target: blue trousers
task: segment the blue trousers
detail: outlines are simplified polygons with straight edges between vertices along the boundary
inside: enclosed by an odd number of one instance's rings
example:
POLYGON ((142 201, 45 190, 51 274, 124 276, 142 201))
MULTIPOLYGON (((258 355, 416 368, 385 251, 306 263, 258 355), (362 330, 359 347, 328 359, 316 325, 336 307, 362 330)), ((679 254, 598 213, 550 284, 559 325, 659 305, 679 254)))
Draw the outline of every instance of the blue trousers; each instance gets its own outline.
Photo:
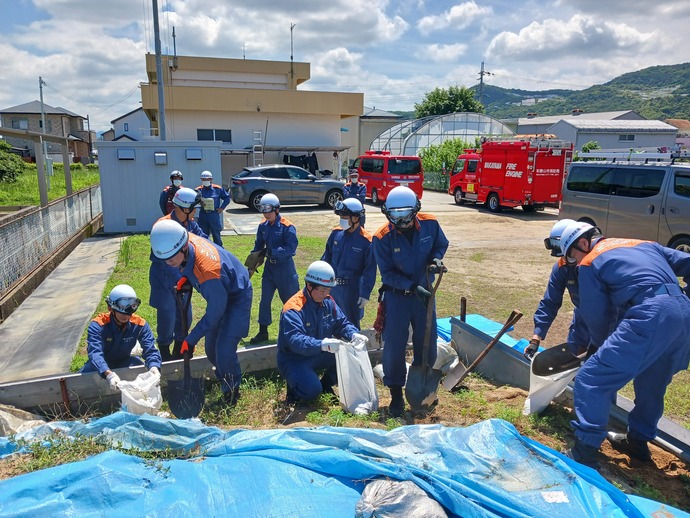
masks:
POLYGON ((222 220, 223 214, 215 211, 209 212, 200 211, 199 216, 198 223, 201 228, 207 235, 211 237, 214 243, 222 247, 223 247, 221 232, 223 228, 223 224, 222 220))
POLYGON ((280 299, 284 303, 300 290, 298 276, 295 267, 294 262, 291 257, 289 260, 279 263, 270 263, 269 259, 265 264, 262 280, 258 322, 261 325, 270 325, 272 322, 272 314, 271 307, 274 294, 277 289, 280 299))
MULTIPOLYGON (((111 360, 106 357, 106 361, 110 370, 114 369, 135 366, 144 365, 144 363, 139 357, 133 356, 129 356, 129 357, 119 361, 111 360)), ((81 373, 94 372, 98 371, 96 367, 91 361, 92 360, 87 360, 83 367, 78 371, 81 373)))
MULTIPOLYGON (((149 280, 151 288, 149 304, 157 310, 156 333, 156 340, 159 348, 169 348, 175 338, 181 340, 185 338, 188 330, 183 327, 182 315, 176 301, 176 284, 181 277, 179 270, 157 261, 152 261, 149 273, 149 280)), ((191 324, 192 314, 191 303, 187 311, 187 324, 191 324)))
POLYGON ((584 444, 598 448, 606 436, 610 407, 616 396, 617 391, 634 379, 635 405, 628 417, 628 429, 631 436, 649 442, 656 437, 658 420, 663 416, 665 391, 674 374, 687 368, 690 357, 690 351, 687 340, 690 333, 690 302, 686 296, 659 295, 627 310, 621 322, 592 357, 587 360, 576 376, 574 387, 574 403, 577 420, 571 422, 577 438, 584 444))
POLYGON ((280 374, 285 378, 288 386, 298 398, 306 400, 312 400, 317 398, 322 392, 322 388, 319 375, 316 371, 324 371, 335 382, 337 378, 335 354, 327 352, 322 352, 318 355, 314 356, 304 356, 286 353, 279 351, 278 365, 280 374))
POLYGON ((337 285, 331 289, 330 294, 336 302, 347 318, 355 327, 360 328, 360 321, 363 312, 357 303, 359 296, 359 279, 349 285, 337 285))
POLYGON ((208 359, 215 368, 215 375, 220 380, 222 393, 227 393, 240 386, 241 380, 241 368, 237 354, 237 347, 240 340, 248 334, 252 301, 252 289, 250 285, 243 293, 241 297, 229 301, 225 313, 218 324, 205 335, 205 349, 208 359))
MULTIPOLYGON (((404 386, 406 381, 407 369, 405 361, 405 355, 409 333, 409 326, 412 325, 413 347, 414 358, 413 365, 417 366, 422 365, 423 351, 426 327, 426 313, 427 309, 425 303, 413 295, 403 295, 389 290, 385 292, 384 298, 385 304, 385 315, 383 335, 384 346, 382 359, 384 374, 384 386, 404 386)), ((433 366, 436 360, 437 352, 437 336, 436 315, 434 307, 432 318, 429 345, 428 365, 433 366)))

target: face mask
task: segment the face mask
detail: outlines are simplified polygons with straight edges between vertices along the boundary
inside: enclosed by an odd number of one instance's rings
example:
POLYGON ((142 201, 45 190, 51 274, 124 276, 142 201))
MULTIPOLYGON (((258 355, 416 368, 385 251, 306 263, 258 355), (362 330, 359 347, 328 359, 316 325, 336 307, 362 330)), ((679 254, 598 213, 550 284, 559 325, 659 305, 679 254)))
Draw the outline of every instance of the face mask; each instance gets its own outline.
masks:
POLYGON ((341 228, 346 229, 348 229, 350 226, 350 221, 351 220, 347 219, 340 218, 340 223, 341 228))
POLYGON ((358 178, 352 178, 351 181, 352 184, 357 184, 358 182, 358 178))
POLYGON ((206 187, 211 186, 212 181, 202 181, 202 186, 206 187))
POLYGON ((176 180, 178 179, 174 180, 173 181, 173 185, 177 187, 181 186, 182 184, 182 180, 176 180))

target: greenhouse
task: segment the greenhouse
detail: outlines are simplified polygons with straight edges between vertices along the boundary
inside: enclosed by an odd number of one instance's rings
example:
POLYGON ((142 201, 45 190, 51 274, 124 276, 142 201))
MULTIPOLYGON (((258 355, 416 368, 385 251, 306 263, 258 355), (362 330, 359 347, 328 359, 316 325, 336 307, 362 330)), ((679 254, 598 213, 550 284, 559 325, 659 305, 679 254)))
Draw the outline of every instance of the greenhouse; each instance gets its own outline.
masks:
POLYGON ((421 150, 433 145, 441 145, 445 140, 461 139, 467 142, 474 141, 476 137, 488 136, 509 136, 514 135, 513 131, 501 122, 486 115, 472 112, 462 112, 443 115, 430 116, 418 119, 404 121, 386 130, 373 140, 370 149, 390 151, 391 155, 418 155, 421 150))

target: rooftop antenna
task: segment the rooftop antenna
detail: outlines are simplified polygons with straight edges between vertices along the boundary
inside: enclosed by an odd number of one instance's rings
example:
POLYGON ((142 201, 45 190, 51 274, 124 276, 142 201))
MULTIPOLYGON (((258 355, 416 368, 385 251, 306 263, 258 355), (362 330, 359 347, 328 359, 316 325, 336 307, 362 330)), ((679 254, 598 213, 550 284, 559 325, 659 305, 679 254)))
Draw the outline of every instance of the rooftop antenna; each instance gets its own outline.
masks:
POLYGON ((291 81, 291 87, 294 88, 294 75, 293 56, 294 52, 293 51, 293 30, 296 25, 295 23, 291 23, 290 29, 291 33, 290 35, 291 43, 290 69, 291 81))
POLYGON ((178 66, 177 65, 176 41, 176 39, 175 26, 172 27, 173 48, 173 59, 172 66, 173 70, 177 70, 178 66))

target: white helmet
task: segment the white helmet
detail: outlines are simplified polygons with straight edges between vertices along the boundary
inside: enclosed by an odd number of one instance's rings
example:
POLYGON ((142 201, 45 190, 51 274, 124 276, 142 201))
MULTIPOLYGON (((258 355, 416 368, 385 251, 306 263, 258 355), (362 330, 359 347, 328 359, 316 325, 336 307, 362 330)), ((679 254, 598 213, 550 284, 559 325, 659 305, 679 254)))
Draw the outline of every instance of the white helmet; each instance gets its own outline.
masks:
POLYGON ((170 219, 165 219, 155 223, 150 234, 150 242, 152 251, 156 257, 163 260, 170 259, 186 245, 188 241, 188 232, 182 225, 170 219))
POLYGON ((109 309, 125 314, 132 315, 138 308, 141 302, 141 300, 137 298, 135 291, 131 286, 125 284, 121 284, 114 287, 106 298, 106 302, 109 309))
POLYGON ((589 224, 584 222, 573 222, 564 229, 561 235, 561 248, 563 255, 567 257, 569 249, 576 243, 578 239, 582 237, 587 233, 596 229, 596 228, 589 224))
POLYGON ((575 222, 575 220, 569 219, 563 219, 556 222, 551 229, 549 237, 544 240, 544 242, 546 249, 551 251, 551 255, 557 257, 562 257, 563 253, 560 246, 560 241, 561 235, 567 226, 575 222))
POLYGON ((211 172, 207 170, 206 170, 202 172, 200 176, 201 180, 212 180, 213 178, 213 176, 211 172))
POLYGON ((387 219, 397 227, 403 227, 410 223, 414 218, 420 209, 421 205, 415 193, 410 188, 403 186, 398 186, 391 190, 386 199, 385 203, 382 207, 382 212, 386 215, 387 219))
POLYGON ((200 201, 200 194, 193 189, 184 187, 180 187, 176 192, 173 198, 173 204, 183 209, 190 209, 195 207, 200 201))
POLYGON ((311 263, 307 270, 304 281, 328 287, 332 287, 336 285, 335 273, 334 270, 329 263, 320 260, 311 263))
POLYGON ((268 193, 263 195, 260 201, 259 212, 263 213, 267 213, 272 212, 280 208, 280 203, 278 197, 274 194, 268 193))
POLYGON ((346 217, 351 216, 357 216, 361 217, 365 215, 365 210, 360 201, 355 198, 348 198, 344 200, 338 200, 335 205, 334 210, 335 214, 337 215, 346 217))

